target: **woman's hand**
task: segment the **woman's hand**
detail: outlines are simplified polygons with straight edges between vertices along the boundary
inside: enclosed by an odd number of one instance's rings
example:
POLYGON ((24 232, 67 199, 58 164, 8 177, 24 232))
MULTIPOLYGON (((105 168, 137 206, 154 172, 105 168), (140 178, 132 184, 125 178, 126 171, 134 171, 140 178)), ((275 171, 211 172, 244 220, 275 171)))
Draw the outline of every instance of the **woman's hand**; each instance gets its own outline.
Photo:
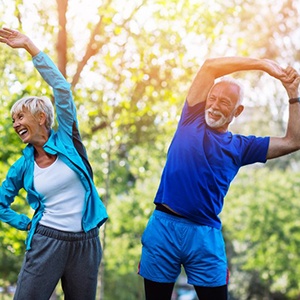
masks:
POLYGON ((40 52, 40 51, 34 44, 30 39, 30 38, 23 34, 18 31, 7 28, 3 28, 1 29, 0 30, 0 42, 6 44, 12 48, 23 48, 27 50, 32 56, 34 56, 40 52))
POLYGON ((4 29, 0 29, 0 33, 1 39, 0 37, 0 42, 5 43, 9 46, 13 48, 24 48, 25 46, 28 42, 29 38, 23 34, 15 30, 13 30, 6 28, 2 28, 4 29))
POLYGON ((29 231, 31 228, 31 222, 30 222, 27 227, 27 231, 29 231))

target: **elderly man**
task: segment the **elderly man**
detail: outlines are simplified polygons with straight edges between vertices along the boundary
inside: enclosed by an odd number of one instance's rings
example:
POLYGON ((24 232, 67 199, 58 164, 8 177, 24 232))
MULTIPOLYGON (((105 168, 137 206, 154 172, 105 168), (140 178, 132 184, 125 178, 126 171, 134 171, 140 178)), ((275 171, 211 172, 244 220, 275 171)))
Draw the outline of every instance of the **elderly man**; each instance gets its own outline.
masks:
POLYGON ((142 254, 138 273, 144 277, 146 300, 164 300, 171 299, 172 290, 183 265, 189 282, 194 286, 200 300, 220 300, 227 299, 228 272, 226 254, 219 216, 223 206, 224 198, 234 177, 242 166, 259 162, 264 163, 268 159, 279 157, 300 149, 300 100, 298 90, 300 78, 297 72, 291 67, 285 69, 270 60, 236 57, 225 57, 206 60, 198 72, 192 84, 186 99, 178 126, 168 152, 166 164, 163 171, 160 184, 154 201, 156 208, 148 223, 142 238, 142 254), (233 134, 227 129, 232 120, 240 115, 243 111, 241 86, 234 80, 225 79, 215 82, 219 78, 234 72, 256 70, 263 71, 281 81, 287 92, 289 99, 289 118, 285 137, 260 137, 233 134))

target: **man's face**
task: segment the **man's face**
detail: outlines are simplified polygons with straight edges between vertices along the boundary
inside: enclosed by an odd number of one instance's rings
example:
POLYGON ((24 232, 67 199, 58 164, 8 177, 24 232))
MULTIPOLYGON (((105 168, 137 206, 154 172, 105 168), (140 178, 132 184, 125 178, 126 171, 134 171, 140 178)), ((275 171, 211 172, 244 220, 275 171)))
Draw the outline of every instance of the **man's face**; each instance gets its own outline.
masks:
POLYGON ((215 129, 220 132, 226 132, 229 125, 235 116, 237 116, 242 112, 243 108, 241 105, 237 107, 237 103, 239 99, 239 87, 233 84, 226 82, 219 82, 213 86, 210 92, 206 101, 205 114, 205 120, 208 126, 215 129))

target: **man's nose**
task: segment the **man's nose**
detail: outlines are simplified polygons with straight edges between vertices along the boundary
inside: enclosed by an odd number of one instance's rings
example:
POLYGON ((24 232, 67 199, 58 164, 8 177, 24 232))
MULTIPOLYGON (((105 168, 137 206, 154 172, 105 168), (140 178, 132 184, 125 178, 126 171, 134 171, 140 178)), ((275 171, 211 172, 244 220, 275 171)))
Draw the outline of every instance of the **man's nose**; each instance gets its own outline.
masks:
POLYGON ((211 107, 214 109, 219 109, 219 107, 220 101, 217 99, 212 103, 211 107))

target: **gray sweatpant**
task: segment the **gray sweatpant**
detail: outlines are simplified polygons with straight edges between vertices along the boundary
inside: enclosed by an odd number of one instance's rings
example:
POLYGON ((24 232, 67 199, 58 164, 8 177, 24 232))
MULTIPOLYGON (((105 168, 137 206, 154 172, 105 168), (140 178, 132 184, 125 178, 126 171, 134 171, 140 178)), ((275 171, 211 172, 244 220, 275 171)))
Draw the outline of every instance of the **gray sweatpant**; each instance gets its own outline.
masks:
POLYGON ((65 232, 38 225, 36 232, 33 237, 30 250, 26 252, 22 267, 18 278, 17 289, 13 300, 48 300, 53 292, 60 278, 66 300, 94 300, 96 294, 98 270, 102 254, 98 227, 86 233, 82 232, 79 233, 65 232))

